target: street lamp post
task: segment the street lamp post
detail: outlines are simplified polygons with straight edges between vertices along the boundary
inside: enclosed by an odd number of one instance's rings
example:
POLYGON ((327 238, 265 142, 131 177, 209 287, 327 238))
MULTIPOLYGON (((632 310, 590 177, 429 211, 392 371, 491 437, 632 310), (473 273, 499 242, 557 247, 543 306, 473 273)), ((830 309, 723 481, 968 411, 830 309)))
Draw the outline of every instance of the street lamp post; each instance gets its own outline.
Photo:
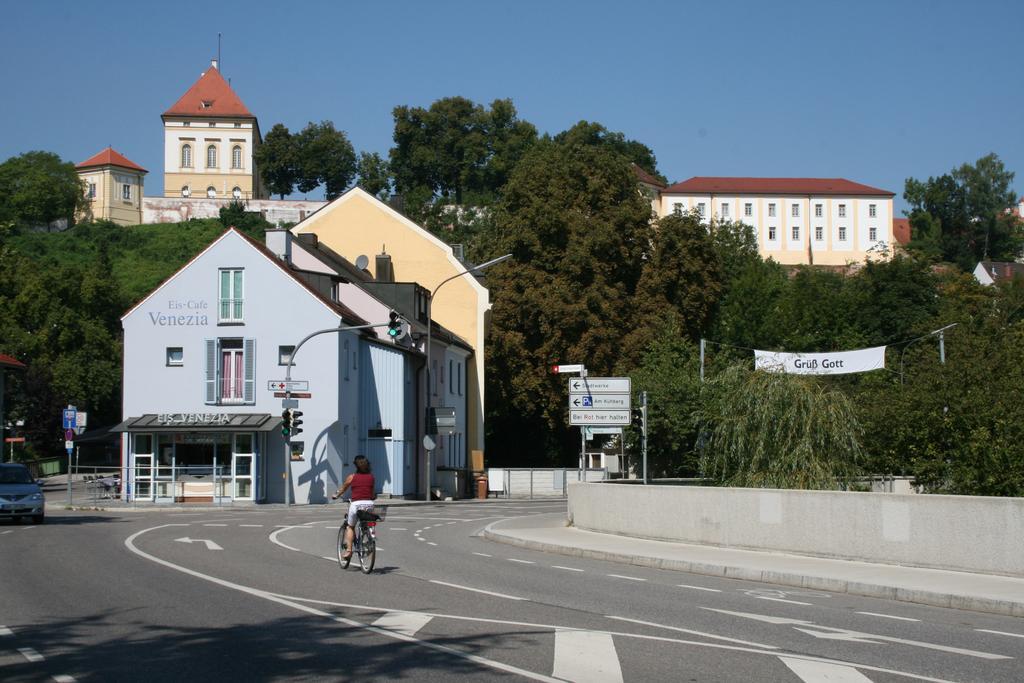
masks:
MULTIPOLYGON (((430 417, 432 384, 431 369, 431 354, 432 320, 431 315, 432 301, 434 297, 444 284, 454 279, 464 275, 478 272, 512 257, 512 254, 506 254, 448 277, 436 286, 428 295, 426 306, 427 328, 425 375, 426 381, 426 405, 425 426, 427 433, 424 442, 426 449, 426 481, 425 500, 429 501, 432 482, 431 471, 431 452, 436 445, 430 437, 430 417)), ((476 350, 482 353, 483 349, 476 350)))

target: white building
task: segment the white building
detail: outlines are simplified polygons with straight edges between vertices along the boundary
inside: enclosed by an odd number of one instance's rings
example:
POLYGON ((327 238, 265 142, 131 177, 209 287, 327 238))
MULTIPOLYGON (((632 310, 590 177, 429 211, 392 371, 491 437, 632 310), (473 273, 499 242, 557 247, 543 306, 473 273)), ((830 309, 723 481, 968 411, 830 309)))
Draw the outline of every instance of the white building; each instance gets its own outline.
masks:
MULTIPOLYGON (((369 456, 381 494, 399 497, 416 495, 418 476, 425 463, 416 456, 424 427, 419 417, 424 319, 375 295, 352 264, 333 263, 311 237, 296 241, 288 230, 268 231, 266 246, 231 228, 122 317, 124 333, 123 461, 123 495, 129 500, 169 503, 250 501, 284 502, 284 471, 289 467, 290 499, 298 503, 324 503, 350 470, 355 454, 369 456), (292 379, 308 381, 308 397, 301 398, 302 432, 293 436, 288 450, 280 430, 282 403, 271 384, 285 377, 285 367, 296 343, 312 331, 387 322, 394 307, 412 322, 412 334, 404 344, 391 341, 384 327, 325 334, 312 339, 295 354, 292 379)), ((471 347, 439 330, 439 354, 472 354, 471 347)), ((464 400, 455 411, 466 415, 464 400)), ((416 292, 412 282, 401 293, 416 292)))
POLYGON ((890 256, 893 245, 893 193, 844 179, 694 177, 665 188, 660 195, 659 218, 673 213, 695 211, 708 220, 741 222, 755 228, 760 254, 783 264, 841 265, 861 261, 870 256, 890 256))

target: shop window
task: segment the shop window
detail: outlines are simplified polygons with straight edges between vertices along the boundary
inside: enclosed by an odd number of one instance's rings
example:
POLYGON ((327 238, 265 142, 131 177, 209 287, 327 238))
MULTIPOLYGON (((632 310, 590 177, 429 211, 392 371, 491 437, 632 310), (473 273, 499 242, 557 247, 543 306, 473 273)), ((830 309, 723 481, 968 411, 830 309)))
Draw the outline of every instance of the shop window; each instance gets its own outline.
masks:
POLYGON ((251 404, 255 402, 255 339, 225 339, 206 339, 205 378, 205 403, 213 405, 236 404, 251 404))
POLYGON ((166 366, 183 366, 183 347, 166 347, 166 366))
POLYGON ((220 269, 219 274, 220 279, 219 288, 219 321, 223 323, 239 323, 243 321, 243 283, 244 269, 220 269))
POLYGON ((150 434, 135 434, 133 437, 133 452, 137 455, 151 455, 153 452, 153 436, 150 434))

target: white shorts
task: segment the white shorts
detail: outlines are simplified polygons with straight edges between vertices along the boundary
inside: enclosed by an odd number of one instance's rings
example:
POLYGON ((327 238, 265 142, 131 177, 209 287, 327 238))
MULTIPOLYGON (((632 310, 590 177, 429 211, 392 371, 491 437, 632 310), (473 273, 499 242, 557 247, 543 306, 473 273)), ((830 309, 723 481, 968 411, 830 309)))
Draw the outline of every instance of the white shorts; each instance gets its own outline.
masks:
POLYGON ((358 510, 372 508, 374 505, 374 501, 370 500, 362 500, 358 501, 352 501, 349 506, 347 514, 347 523, 349 526, 354 528, 356 525, 356 515, 358 510))

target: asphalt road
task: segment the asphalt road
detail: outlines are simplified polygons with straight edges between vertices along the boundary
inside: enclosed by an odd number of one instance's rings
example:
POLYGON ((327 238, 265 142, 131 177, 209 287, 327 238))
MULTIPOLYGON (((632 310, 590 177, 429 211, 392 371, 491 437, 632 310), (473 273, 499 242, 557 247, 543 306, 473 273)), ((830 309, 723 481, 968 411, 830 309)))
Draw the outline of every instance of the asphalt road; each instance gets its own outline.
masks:
POLYGON ((544 554, 486 541, 476 536, 488 523, 511 517, 564 512, 564 502, 494 501, 481 503, 394 507, 379 527, 377 568, 372 575, 341 570, 333 557, 342 506, 202 511, 49 512, 45 526, 0 524, 0 681, 424 680, 759 681, 1024 681, 1024 620, 544 554))

